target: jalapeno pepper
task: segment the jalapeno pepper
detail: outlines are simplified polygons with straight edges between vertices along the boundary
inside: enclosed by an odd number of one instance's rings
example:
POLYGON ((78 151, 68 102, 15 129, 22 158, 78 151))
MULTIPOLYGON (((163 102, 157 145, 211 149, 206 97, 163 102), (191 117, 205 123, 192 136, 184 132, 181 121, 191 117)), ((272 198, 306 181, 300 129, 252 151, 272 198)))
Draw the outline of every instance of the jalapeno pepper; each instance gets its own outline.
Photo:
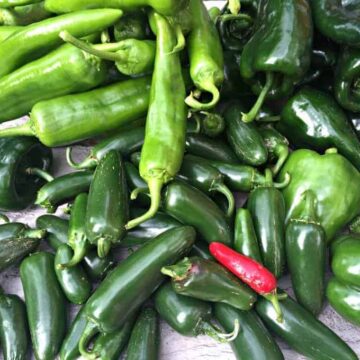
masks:
POLYGON ((95 171, 89 192, 89 197, 87 202, 86 217, 86 234, 90 243, 97 246, 98 254, 101 259, 109 253, 111 247, 120 242, 125 234, 125 225, 129 216, 127 187, 124 170, 123 162, 119 153, 114 150, 110 150, 100 161, 95 171))
POLYGON ((82 335, 79 347, 81 354, 86 357, 92 355, 87 348, 89 340, 95 336, 98 332, 105 333, 115 331, 120 328, 162 282, 164 278, 160 271, 162 267, 168 265, 177 261, 189 251, 193 244, 195 239, 195 231, 190 227, 183 226, 166 231, 151 241, 147 243, 119 264, 106 278, 95 291, 86 304, 86 315, 89 321, 82 335))
POLYGON ((189 255, 199 257, 203 259, 212 260, 214 259, 210 253, 208 249, 208 244, 203 241, 199 240, 197 241, 196 241, 189 255))
POLYGON ((206 301, 226 303, 241 310, 250 310, 256 300, 256 296, 253 291, 246 287, 227 270, 212 260, 206 260, 199 257, 192 257, 190 258, 185 258, 176 264, 162 268, 161 272, 166 275, 171 276, 173 289, 179 294, 206 301))
POLYGON ((286 229, 286 250, 287 262, 291 276, 292 283, 295 295, 299 303, 316 316, 320 313, 323 305, 324 295, 325 272, 326 258, 326 238, 325 233, 317 218, 316 209, 316 197, 312 191, 308 190, 302 194, 303 201, 302 210, 298 217, 291 219, 286 229))
POLYGON ((1 43, 0 44, 0 78, 28 62, 35 59, 62 43, 58 35, 61 30, 67 30, 75 36, 82 37, 104 29, 113 24, 121 17, 123 11, 112 9, 98 9, 94 10, 85 10, 48 19, 32 24, 26 27, 1 43))
POLYGON ((156 312, 153 308, 149 307, 145 307, 140 313, 136 321, 132 330, 127 349, 127 360, 157 360, 159 351, 159 330, 158 317, 156 312))
POLYGON ((162 187, 173 178, 180 169, 185 146, 186 124, 187 109, 184 102, 185 92, 185 87, 181 69, 181 65, 178 52, 173 52, 176 42, 174 30, 167 19, 156 13, 151 14, 156 25, 157 35, 157 45, 155 67, 152 82, 149 108, 147 117, 144 144, 142 148, 141 157, 139 168, 141 177, 147 182, 151 198, 151 205, 148 211, 138 218, 127 223, 126 228, 130 229, 155 215, 160 205, 162 187))
POLYGON ((24 302, 16 295, 10 295, 0 294, 0 320, 2 325, 0 328, 0 338, 4 360, 13 360, 11 359, 24 360, 27 358, 27 354, 29 342, 28 335, 28 329, 26 317, 26 310, 24 302))
POLYGON ((24 291, 27 314, 34 354, 37 359, 46 360, 54 359, 58 352, 65 334, 66 328, 66 317, 65 298, 59 285, 54 270, 54 256, 46 252, 39 252, 27 258, 21 263, 20 270, 20 276, 24 291))

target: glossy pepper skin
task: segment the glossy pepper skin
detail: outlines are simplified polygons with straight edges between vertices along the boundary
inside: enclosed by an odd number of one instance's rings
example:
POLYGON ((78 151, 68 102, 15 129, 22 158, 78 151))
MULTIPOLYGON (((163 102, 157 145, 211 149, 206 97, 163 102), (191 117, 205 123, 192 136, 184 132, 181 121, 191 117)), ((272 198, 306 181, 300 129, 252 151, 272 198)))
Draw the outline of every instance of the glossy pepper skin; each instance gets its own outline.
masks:
POLYGON ((230 344, 237 359, 242 360, 254 359, 259 360, 282 360, 284 357, 279 347, 254 310, 252 311, 240 311, 226 304, 216 303, 214 307, 214 315, 222 327, 227 331, 231 331, 233 327, 234 319, 238 319, 241 329, 238 335, 230 344))
POLYGON ((222 242, 231 246, 232 240, 232 231, 224 213, 220 209, 213 201, 199 190, 181 181, 175 180, 170 183, 166 188, 163 198, 163 209, 165 212, 184 224, 193 226, 204 240, 210 243, 214 241, 222 242))
POLYGON ((292 218, 297 217, 302 210, 301 201, 301 194, 308 190, 312 190, 317 199, 317 203, 316 210, 321 224, 326 234, 327 242, 330 242, 336 233, 354 218, 360 211, 360 195, 358 191, 360 184, 360 174, 350 162, 334 150, 330 150, 322 156, 312 150, 302 149, 291 153, 287 161, 284 165, 279 175, 279 180, 284 179, 287 172, 291 178, 289 185, 281 190, 285 200, 286 210, 286 223, 292 218))
POLYGON ((223 63, 224 64, 221 41, 215 25, 212 21, 205 6, 201 0, 190 0, 189 8, 192 16, 192 28, 187 41, 188 47, 188 52, 190 64, 190 76, 198 91, 204 91, 210 93, 211 100, 207 103, 197 99, 196 95, 192 93, 185 101, 191 107, 198 110, 205 110, 213 108, 218 102, 220 98, 220 93, 219 89, 224 79, 223 63))
POLYGON ((142 309, 133 327, 127 348, 127 360, 157 360, 159 351, 159 330, 158 317, 157 313, 152 307, 146 307, 142 309))
POLYGON ((85 356, 91 356, 91 352, 87 350, 88 341, 97 333, 111 332, 120 328, 126 321, 131 316, 162 282, 164 278, 160 271, 162 267, 174 263, 187 253, 193 245, 195 238, 195 230, 190 227, 184 226, 178 228, 172 229, 165 232, 144 245, 140 249, 133 253, 125 260, 120 263, 105 279, 92 295, 86 304, 86 315, 89 321, 87 326, 82 335, 79 347, 81 354, 85 356))
POLYGON ((310 65, 312 38, 312 22, 310 8, 307 0, 285 1, 261 0, 258 6, 258 11, 253 35, 244 47, 240 64, 240 73, 245 80, 250 82, 254 93, 261 94, 253 109, 248 115, 242 118, 246 121, 252 121, 262 103, 265 98, 275 98, 288 95, 292 91, 293 85, 303 77, 310 65), (266 74, 266 84, 262 85, 259 75, 266 74))
POLYGON ((358 47, 360 44, 360 30, 358 8, 358 4, 349 2, 350 3, 343 3, 336 0, 311 0, 312 11, 315 27, 316 25, 317 30, 327 37, 338 43, 358 47))
POLYGON ((113 24, 121 17, 123 11, 112 9, 99 9, 95 10, 85 10, 48 19, 29 25, 1 43, 0 44, 0 55, 1 59, 0 64, 0 78, 28 62, 37 58, 46 53, 50 50, 61 44, 62 41, 58 35, 60 31, 67 30, 75 36, 82 37, 104 29, 113 24))
POLYGON ((36 359, 43 360, 52 360, 56 357, 64 337, 66 329, 66 304, 65 299, 55 274, 54 267, 54 255, 46 252, 39 252, 27 258, 21 263, 20 270, 20 276, 24 291, 27 314, 33 348, 36 359))
POLYGON ((326 296, 331 306, 344 318, 358 326, 360 326, 360 290, 340 281, 335 277, 330 279, 327 285, 326 292, 326 296))
POLYGON ((174 15, 188 4, 188 0, 134 0, 93 0, 89 1, 79 0, 45 0, 45 7, 50 11, 56 13, 64 13, 87 9, 110 8, 121 9, 125 11, 129 11, 136 10, 140 7, 145 7, 150 6, 156 11, 164 15, 174 15))
POLYGON ((205 301, 226 303, 240 310, 250 310, 256 300, 256 296, 254 292, 242 284, 239 280, 223 267, 212 260, 208 260, 197 257, 185 258, 176 264, 163 268, 162 273, 171 277, 171 282, 174 290, 178 294, 195 298, 205 301))
POLYGON ((124 81, 79 94, 73 94, 49 100, 39 102, 32 108, 30 120, 19 127, 5 128, 0 130, 0 136, 12 136, 16 135, 35 136, 44 144, 49 147, 66 145, 109 132, 117 129, 123 125, 127 125, 145 115, 149 104, 150 77, 143 77, 124 81))
POLYGON ((316 198, 313 191, 309 190, 302 193, 303 210, 298 217, 291 219, 286 229, 286 250, 287 262, 291 277, 293 288, 296 298, 301 305, 308 310, 315 316, 319 314, 323 306, 325 282, 326 254, 326 235, 318 219, 316 212, 316 198))
POLYGON ((4 41, 7 38, 11 35, 18 31, 22 29, 22 26, 1 26, 0 29, 0 42, 4 41))
POLYGON ((283 314, 283 322, 281 323, 276 320, 276 314, 270 302, 264 299, 259 299, 256 305, 256 311, 269 330, 270 330, 285 341, 292 348, 308 358, 320 360, 336 359, 349 360, 358 360, 357 356, 348 345, 331 330, 319 321, 309 312, 289 297, 279 303, 283 314))
POLYGON ((334 80, 334 92, 336 99, 344 109, 354 112, 360 112, 360 107, 359 103, 360 95, 359 79, 360 77, 360 50, 358 49, 348 47, 344 47, 340 53, 336 69, 334 80))
POLYGON ((347 158, 360 170, 360 142, 356 134, 348 120, 345 113, 331 96, 318 90, 310 88, 303 88, 292 97, 288 101, 282 111, 281 115, 281 119, 276 128, 287 137, 297 148, 306 147, 319 151, 324 151, 331 147, 336 147, 340 153, 347 158))
POLYGON ((97 246, 98 254, 101 259, 109 253, 111 247, 114 246, 121 241, 125 234, 125 225, 129 217, 128 198, 128 194, 123 161, 120 154, 114 150, 110 150, 100 161, 95 171, 93 180, 90 187, 87 204, 85 225, 87 237, 90 243, 97 246))
POLYGON ((152 11, 150 17, 155 23, 157 35, 156 39, 157 43, 155 67, 152 80, 150 100, 146 123, 144 144, 142 148, 139 169, 141 177, 147 182, 151 199, 151 204, 148 212, 136 219, 131 220, 125 227, 131 229, 140 223, 155 215, 160 205, 162 187, 174 177, 180 169, 185 148, 187 109, 184 100, 186 91, 180 62, 179 51, 172 51, 177 47, 175 29, 166 18, 152 11))
POLYGON ((58 177, 44 185, 38 192, 35 204, 39 205, 47 209, 47 211, 51 213, 55 211, 58 205, 65 203, 68 200, 76 197, 80 193, 88 191, 90 185, 93 178, 93 171, 80 171, 66 174, 58 177))
POLYGON ((1 0, 0 3, 0 7, 2 8, 6 8, 18 6, 22 6, 30 4, 37 3, 41 2, 43 0, 1 0))
POLYGON ((0 271, 1 271, 12 265, 35 250, 38 246, 41 238, 45 235, 45 231, 41 230, 34 230, 21 223, 12 223, 0 224, 0 271))
POLYGON ((0 138, 0 172, 1 176, 0 187, 0 210, 18 210, 25 209, 35 200, 37 190, 44 184, 44 180, 27 172, 27 168, 37 168, 46 171, 50 169, 52 162, 52 152, 34 139, 19 137, 6 138, 0 138))
POLYGON ((260 246, 260 251, 264 266, 270 270, 278 279, 284 271, 286 261, 285 248, 285 202, 282 193, 274 187, 270 170, 266 170, 266 183, 257 187, 251 192, 248 199, 247 206, 254 222, 255 230, 260 246))
POLYGON ((0 320, 2 325, 0 328, 0 338, 4 360, 27 360, 27 352, 29 343, 28 334, 28 329, 26 315, 26 308, 24 302, 16 295, 12 295, 0 294, 0 320))
POLYGON ((99 257, 96 248, 88 252, 84 259, 82 264, 87 274, 91 280, 96 281, 102 280, 107 274, 111 269, 115 267, 116 263, 112 253, 109 253, 106 257, 102 258, 99 257))

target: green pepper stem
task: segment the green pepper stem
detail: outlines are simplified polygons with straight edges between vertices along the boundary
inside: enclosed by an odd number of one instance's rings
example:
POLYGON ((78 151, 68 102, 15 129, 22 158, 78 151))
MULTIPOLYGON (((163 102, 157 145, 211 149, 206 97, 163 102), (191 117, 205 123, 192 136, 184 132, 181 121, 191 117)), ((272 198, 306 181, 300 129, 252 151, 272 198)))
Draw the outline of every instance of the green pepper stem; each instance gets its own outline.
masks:
POLYGON ((236 15, 240 12, 241 4, 239 0, 229 0, 227 6, 231 14, 236 15))
POLYGON ((236 339, 240 331, 240 325, 238 319, 235 319, 234 324, 234 328, 232 332, 228 333, 222 333, 220 329, 216 326, 214 324, 207 322, 203 322, 201 328, 202 333, 206 335, 211 337, 217 341, 223 343, 227 343, 236 339))
POLYGON ((137 188, 132 191, 130 195, 130 199, 132 200, 136 200, 139 194, 142 193, 148 193, 149 189, 147 187, 143 187, 141 188, 137 188))
POLYGON ((266 299, 271 302, 274 308, 277 315, 277 316, 276 320, 281 323, 283 322, 283 316, 282 311, 280 307, 279 300, 276 290, 276 288, 272 293, 268 294, 263 294, 262 296, 266 299))
POLYGON ((83 259, 85 257, 87 248, 86 245, 85 246, 73 248, 73 257, 66 263, 58 264, 57 267, 62 270, 73 267, 80 263, 83 259))
POLYGON ((87 169, 96 167, 98 163, 98 160, 93 157, 89 156, 82 161, 83 162, 77 163, 75 162, 72 157, 72 147, 68 147, 66 150, 66 159, 69 166, 76 169, 80 170, 81 169, 87 169))
POLYGON ((30 175, 34 175, 39 177, 43 179, 48 182, 50 182, 54 180, 54 178, 52 175, 45 171, 41 169, 37 168, 27 168, 25 171, 26 174, 30 175))
POLYGON ((230 217, 233 215, 235 208, 235 200, 233 194, 230 190, 225 184, 216 182, 218 183, 216 183, 211 185, 210 191, 216 191, 222 194, 226 197, 228 202, 228 206, 226 214, 229 218, 230 217))
POLYGON ((112 245, 111 241, 107 238, 101 237, 103 238, 98 239, 97 244, 97 251, 99 258, 105 258, 108 254, 111 248, 111 244, 112 245))
POLYGON ((192 264, 189 258, 185 257, 185 258, 176 264, 168 266, 166 266, 161 269, 161 273, 170 277, 176 280, 176 281, 180 281, 185 279, 192 266, 192 264))
POLYGON ((327 148, 329 149, 325 150, 325 154, 336 154, 338 153, 338 149, 334 147, 332 148, 327 148))
POLYGON ((96 324, 90 320, 91 321, 88 321, 80 339, 79 344, 79 350, 80 354, 86 358, 88 360, 93 360, 97 359, 97 354, 88 351, 88 346, 92 338, 98 333, 98 329, 96 324))
MULTIPOLYGON (((253 21, 252 17, 247 14, 225 14, 220 16, 220 22, 225 23, 231 21, 242 20, 252 23, 253 21)), ((248 27, 248 26, 249 25, 245 26, 248 27)))
POLYGON ((275 165, 275 166, 272 167, 272 172, 274 175, 275 176, 279 172, 286 160, 289 154, 289 150, 288 146, 284 145, 279 145, 276 151, 277 153, 278 159, 275 165))
POLYGON ((307 190, 301 194, 304 200, 305 204, 303 209, 298 219, 306 222, 313 222, 317 223, 318 219, 316 211, 316 205, 317 199, 315 193, 311 190, 307 190))
POLYGON ((23 136, 36 136, 36 134, 31 125, 31 120, 23 124, 18 126, 0 129, 0 137, 4 137, 23 136))
POLYGON ((218 102, 220 98, 220 93, 218 89, 213 82, 209 81, 205 82, 201 82, 201 89, 205 91, 210 93, 212 96, 211 102, 203 103, 196 99, 197 95, 195 92, 191 92, 189 96, 185 99, 185 103, 190 107, 196 110, 208 110, 213 108, 218 102))
POLYGON ((0 224, 5 224, 10 222, 9 218, 4 214, 0 214, 0 224))
POLYGON ((194 131, 192 131, 192 133, 199 134, 201 131, 201 120, 198 114, 196 113, 194 113, 192 119, 195 121, 196 125, 194 131))
POLYGON ((37 239, 42 239, 46 234, 46 230, 36 229, 26 229, 25 231, 24 229, 23 236, 24 238, 37 239))
POLYGON ((281 182, 275 182, 273 183, 274 187, 278 189, 282 189, 289 185, 290 181, 291 181, 291 177, 289 173, 286 173, 283 181, 281 182))
POLYGON ((247 113, 242 113, 242 120, 245 122, 251 122, 255 119, 263 104, 267 95, 273 84, 274 78, 274 74, 271 72, 267 72, 266 75, 266 82, 262 90, 259 95, 257 100, 250 111, 247 113))
POLYGON ((171 54, 173 54, 183 50, 185 48, 186 42, 185 38, 180 25, 176 23, 175 28, 175 33, 177 41, 176 45, 170 53, 171 54))
POLYGON ((161 190, 164 183, 164 181, 160 178, 152 178, 148 180, 148 183, 149 191, 151 199, 151 204, 149 209, 146 213, 139 217, 128 222, 125 227, 127 230, 131 229, 153 217, 157 212, 159 208, 160 204, 161 196, 161 190))

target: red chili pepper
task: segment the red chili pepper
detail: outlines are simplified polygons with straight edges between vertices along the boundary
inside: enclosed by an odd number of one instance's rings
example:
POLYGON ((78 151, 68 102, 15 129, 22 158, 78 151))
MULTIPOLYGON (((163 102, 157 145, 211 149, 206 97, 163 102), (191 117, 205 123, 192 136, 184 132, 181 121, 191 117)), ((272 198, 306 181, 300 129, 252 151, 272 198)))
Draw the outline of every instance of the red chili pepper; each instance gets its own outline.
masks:
POLYGON ((272 303, 278 316, 278 321, 282 322, 282 313, 279 305, 277 293, 277 281, 275 276, 266 268, 261 264, 251 258, 239 253, 225 245, 218 242, 214 242, 209 245, 210 252, 214 257, 215 259, 250 287, 256 292, 264 297, 272 303))

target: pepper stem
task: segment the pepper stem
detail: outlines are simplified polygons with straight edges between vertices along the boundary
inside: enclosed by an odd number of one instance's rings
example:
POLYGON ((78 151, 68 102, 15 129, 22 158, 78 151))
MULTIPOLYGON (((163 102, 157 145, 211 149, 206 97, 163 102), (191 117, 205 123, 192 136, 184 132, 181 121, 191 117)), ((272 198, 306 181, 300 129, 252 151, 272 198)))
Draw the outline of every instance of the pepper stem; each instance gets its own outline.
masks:
POLYGON ((25 171, 26 174, 30 175, 34 175, 39 177, 43 179, 48 182, 50 182, 54 180, 54 177, 50 174, 43 170, 38 168, 27 168, 25 171))
POLYGON ((240 12, 241 5, 239 0, 229 0, 227 6, 231 14, 236 15, 240 12))
POLYGON ((271 72, 267 72, 266 75, 266 82, 262 90, 259 95, 257 100, 250 111, 247 113, 242 113, 242 121, 247 122, 252 122, 256 117, 262 106, 267 95, 273 84, 274 78, 274 74, 271 72))
POLYGON ((272 293, 263 295, 262 296, 266 299, 271 302, 274 308, 277 315, 277 319, 276 320, 281 323, 283 322, 283 316, 282 311, 280 307, 278 296, 276 290, 276 288, 272 293))
POLYGON ((176 45, 175 46, 171 52, 168 54, 173 54, 183 50, 185 48, 186 42, 185 38, 180 25, 176 23, 175 28, 175 33, 177 41, 176 45))
POLYGON ((105 237, 101 238, 97 241, 97 251, 99 258, 105 258, 108 254, 111 248, 112 243, 111 242, 108 238, 103 238, 105 237))
POLYGON ((175 279, 176 281, 180 281, 186 278, 186 276, 190 270, 192 266, 192 264, 189 258, 185 257, 185 258, 176 264, 170 266, 166 266, 161 269, 161 273, 175 279))
POLYGON ((211 337, 217 341, 223 343, 227 343, 236 339, 240 331, 240 325, 238 319, 235 319, 234 324, 234 328, 232 332, 228 333, 222 333, 220 329, 215 325, 211 323, 207 322, 203 322, 202 325, 202 333, 211 337))
POLYGON ((142 188, 137 188, 132 191, 130 195, 130 199, 132 200, 136 200, 139 194, 142 193, 148 193, 149 189, 146 187, 140 187, 142 188))
POLYGON ((90 156, 86 157, 84 160, 79 163, 77 163, 73 160, 72 155, 72 147, 68 147, 66 150, 66 159, 69 166, 76 169, 80 170, 81 169, 86 169, 96 167, 96 166, 98 163, 98 161, 94 158, 90 156))
POLYGON ((88 346, 91 340, 98 331, 97 325, 93 322, 89 321, 86 325, 79 342, 79 350, 80 354, 86 358, 88 360, 93 360, 97 359, 97 355, 94 353, 90 351, 89 353, 88 348, 88 346))
POLYGON ((192 131, 193 133, 198 134, 201 132, 201 120, 198 114, 196 113, 195 112, 192 118, 195 122, 195 127, 194 131, 192 131))
MULTIPOLYGON (((224 23, 231 21, 242 20, 252 23, 253 21, 252 17, 246 14, 225 14, 220 16, 220 20, 223 24, 224 23)), ((245 26, 248 27, 248 26, 249 25, 245 26)))
POLYGON ((278 149, 277 150, 278 159, 276 163, 272 168, 272 172, 275 176, 279 172, 286 160, 289 154, 289 149, 287 146, 283 145, 279 145, 278 149))
POLYGON ((273 183, 274 187, 278 189, 282 189, 289 185, 289 184, 291 180, 291 175, 288 173, 286 173, 283 181, 281 182, 275 182, 273 183))
POLYGON ((316 203, 317 199, 315 193, 311 190, 306 190, 302 195, 303 198, 305 203, 303 210, 298 220, 302 220, 308 222, 317 222, 318 220, 316 212, 316 203))
POLYGON ((31 124, 31 120, 23 124, 22 125, 13 127, 5 128, 0 129, 0 137, 4 137, 23 136, 36 136, 36 134, 32 128, 31 124))
POLYGON ((87 249, 85 245, 84 247, 77 247, 73 248, 73 257, 66 263, 58 264, 57 267, 62 270, 75 266, 82 261, 83 258, 85 257, 87 249))
POLYGON ((125 227, 127 230, 131 229, 153 217, 157 212, 159 208, 160 204, 161 196, 161 190, 164 183, 164 181, 160 178, 151 178, 148 180, 148 184, 151 200, 151 204, 149 210, 144 214, 139 217, 128 222, 125 227))
POLYGON ((235 208, 235 200, 233 194, 230 190, 225 184, 221 183, 216 183, 211 185, 210 191, 216 191, 222 194, 227 198, 228 204, 228 208, 226 214, 229 218, 230 217, 233 215, 235 208))
POLYGON ((213 82, 209 81, 201 83, 201 89, 205 91, 210 93, 212 96, 212 100, 210 101, 211 102, 203 103, 196 99, 197 95, 195 92, 191 92, 189 96, 185 99, 185 103, 192 108, 196 110, 208 110, 214 107, 218 102, 220 98, 220 93, 218 89, 213 82))
POLYGON ((5 224, 10 222, 9 218, 4 214, 0 214, 0 224, 5 224))

